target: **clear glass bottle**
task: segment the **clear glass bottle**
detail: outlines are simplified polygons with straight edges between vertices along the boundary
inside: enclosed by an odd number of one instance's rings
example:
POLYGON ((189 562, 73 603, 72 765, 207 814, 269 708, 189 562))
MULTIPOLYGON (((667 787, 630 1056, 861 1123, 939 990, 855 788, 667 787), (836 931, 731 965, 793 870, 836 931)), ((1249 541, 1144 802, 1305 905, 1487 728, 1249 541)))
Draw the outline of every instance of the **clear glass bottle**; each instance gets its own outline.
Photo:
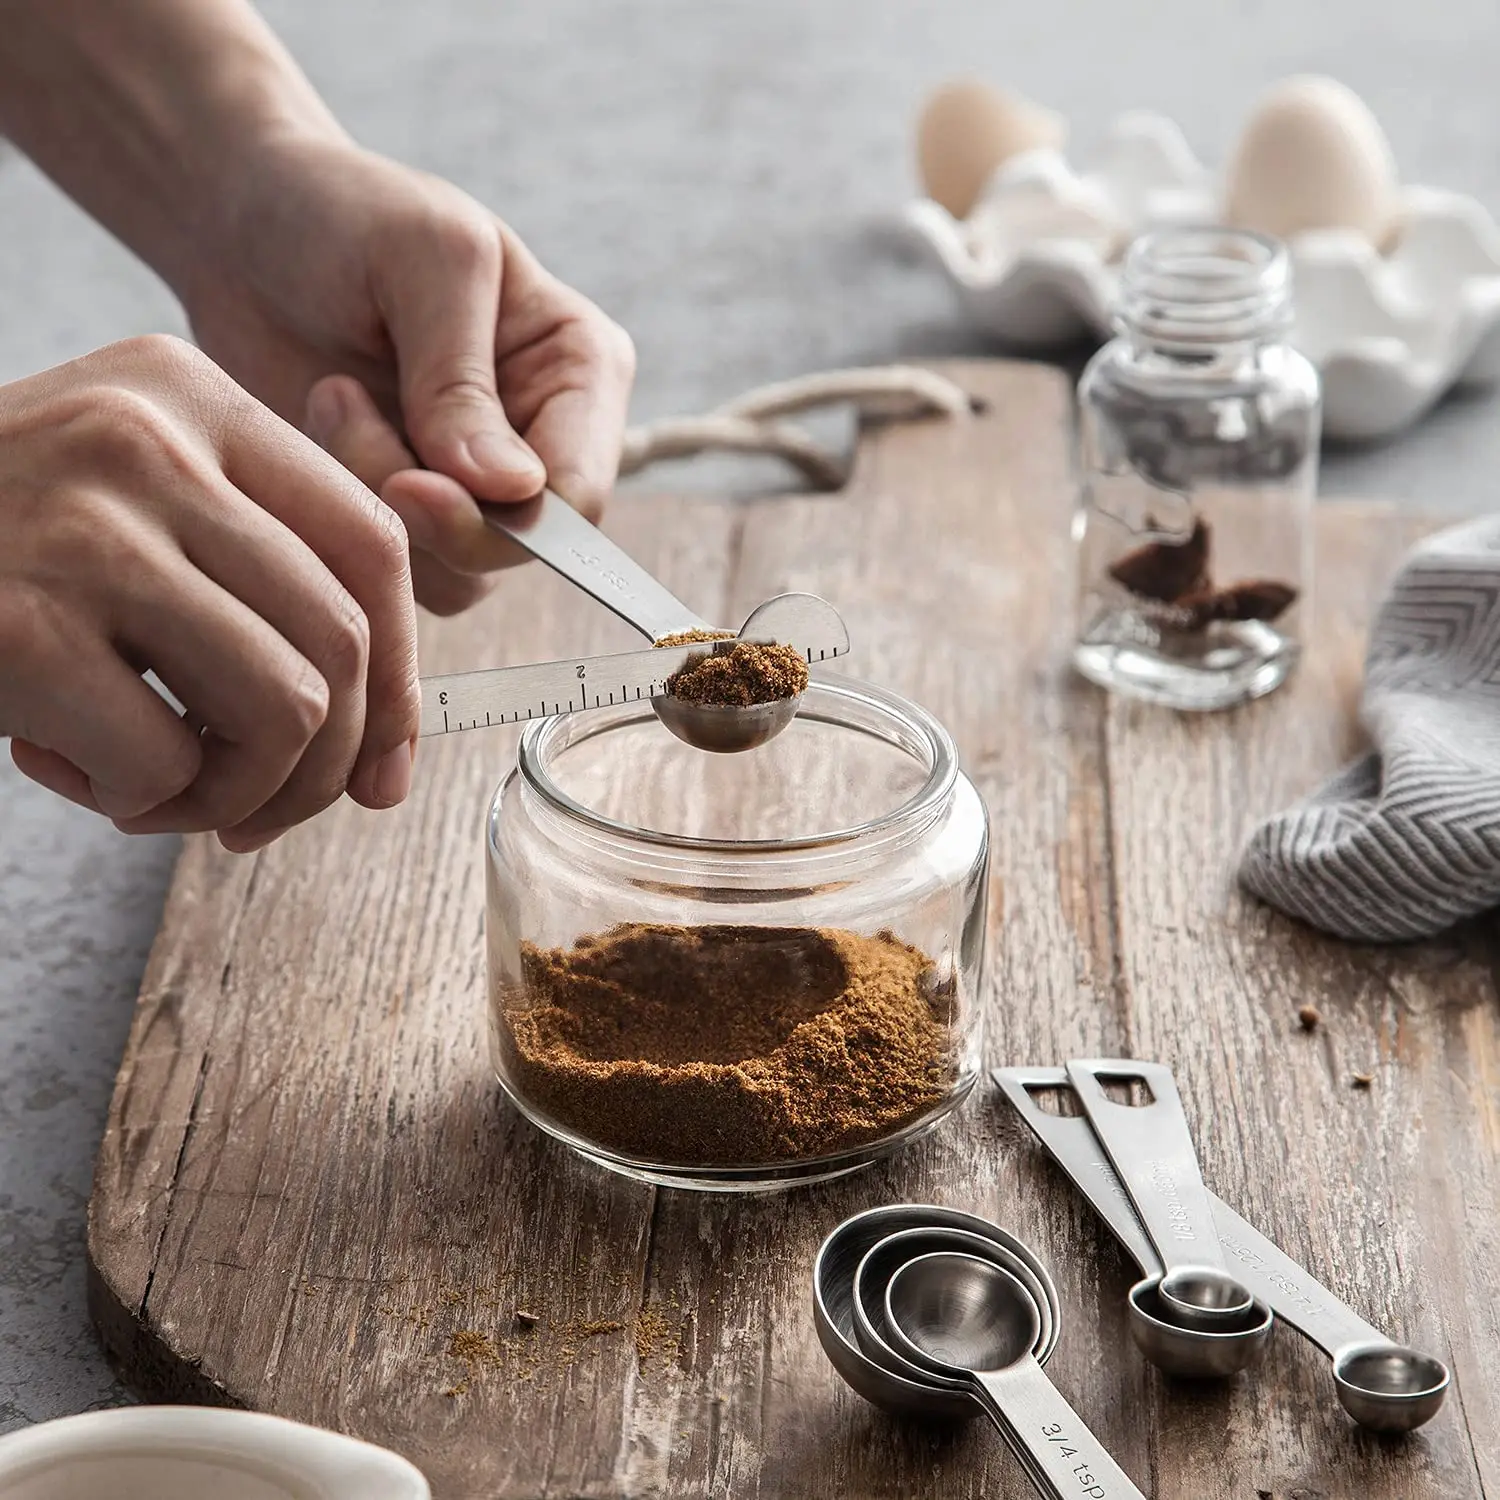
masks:
POLYGON ((515 768, 496 792, 487 826, 487 936, 492 1061, 505 1094, 536 1125, 608 1168, 656 1183, 739 1191, 831 1177, 873 1161, 929 1130, 967 1095, 979 1075, 980 979, 985 937, 988 821, 981 795, 959 768, 951 738, 927 712, 887 691, 843 678, 814 678, 790 728, 749 754, 706 755, 671 737, 641 704, 541 720, 524 731, 515 768))
POLYGON ((1227 708, 1276 689, 1296 664, 1307 614, 1320 427, 1320 390, 1316 369, 1286 341, 1292 314, 1290 264, 1283 245, 1267 237, 1226 229, 1170 229, 1139 239, 1126 255, 1117 314, 1118 336, 1093 357, 1079 385, 1082 483, 1075 525, 1079 571, 1075 665, 1085 677, 1111 690, 1189 711, 1227 708))

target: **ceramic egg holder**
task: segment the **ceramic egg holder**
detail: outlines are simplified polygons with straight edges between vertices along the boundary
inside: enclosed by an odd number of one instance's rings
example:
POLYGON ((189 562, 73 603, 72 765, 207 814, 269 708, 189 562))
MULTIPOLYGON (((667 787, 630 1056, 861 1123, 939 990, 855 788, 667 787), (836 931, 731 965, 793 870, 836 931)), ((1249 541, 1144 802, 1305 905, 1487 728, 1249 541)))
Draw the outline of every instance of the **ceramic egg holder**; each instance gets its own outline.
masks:
MULTIPOLYGON (((966 217, 956 218, 931 198, 911 203, 904 217, 917 242, 951 282, 969 319, 1010 346, 1039 349, 1110 335, 1121 256, 1131 239, 1153 228, 1226 222, 1229 198, 1255 198, 1262 217, 1277 218, 1279 183, 1290 214, 1310 186, 1284 139, 1257 153, 1253 118, 1230 169, 1217 176, 1198 160, 1175 122, 1154 113, 1131 112, 1114 121, 1100 154, 1086 170, 1074 167, 1056 145, 1021 150, 996 166, 966 217)), ((1500 228, 1480 203, 1461 194, 1422 187, 1396 187, 1391 166, 1390 202, 1379 233, 1346 229, 1280 230, 1294 264, 1296 315, 1293 341, 1319 368, 1324 384, 1324 431, 1345 440, 1391 435, 1422 417, 1454 386, 1486 385, 1500 378, 1500 228)), ((1353 189, 1360 190, 1358 151, 1376 149, 1342 129, 1334 145, 1355 157, 1353 189)))

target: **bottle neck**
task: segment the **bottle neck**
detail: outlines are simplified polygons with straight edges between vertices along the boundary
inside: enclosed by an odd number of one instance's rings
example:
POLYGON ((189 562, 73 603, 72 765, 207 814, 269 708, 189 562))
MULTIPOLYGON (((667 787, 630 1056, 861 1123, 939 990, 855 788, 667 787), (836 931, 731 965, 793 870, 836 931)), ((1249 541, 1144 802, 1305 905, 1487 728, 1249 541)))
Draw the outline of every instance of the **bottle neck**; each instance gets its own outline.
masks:
POLYGON ((1277 241, 1241 230, 1160 230, 1136 242, 1125 262, 1116 314, 1117 326, 1137 356, 1195 366, 1253 361, 1258 351, 1283 339, 1291 321, 1291 270, 1285 250, 1277 241))

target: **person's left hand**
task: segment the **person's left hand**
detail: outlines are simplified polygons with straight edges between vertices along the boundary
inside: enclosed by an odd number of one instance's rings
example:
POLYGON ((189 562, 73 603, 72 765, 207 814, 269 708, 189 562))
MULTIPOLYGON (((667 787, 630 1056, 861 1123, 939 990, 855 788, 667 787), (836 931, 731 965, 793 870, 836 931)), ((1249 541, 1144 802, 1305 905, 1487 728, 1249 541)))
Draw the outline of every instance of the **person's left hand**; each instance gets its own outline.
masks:
POLYGON ((457 613, 487 592, 491 572, 521 559, 519 548, 484 525, 472 498, 511 503, 530 499, 545 483, 596 520, 616 475, 635 361, 629 336, 588 300, 549 274, 508 227, 458 188, 333 138, 298 136, 261 143, 235 168, 233 187, 181 296, 201 347, 252 394, 310 434, 398 513, 409 531, 413 584, 419 601, 437 613, 457 613))

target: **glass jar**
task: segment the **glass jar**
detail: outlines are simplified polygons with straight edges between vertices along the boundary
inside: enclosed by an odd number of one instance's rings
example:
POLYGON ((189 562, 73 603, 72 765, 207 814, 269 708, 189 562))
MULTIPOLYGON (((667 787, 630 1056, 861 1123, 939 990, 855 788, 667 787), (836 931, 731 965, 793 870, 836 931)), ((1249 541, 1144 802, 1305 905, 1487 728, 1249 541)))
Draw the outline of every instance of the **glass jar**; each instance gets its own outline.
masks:
POLYGON ((553 718, 525 729, 515 768, 497 791, 487 824, 487 939, 492 1060, 504 1093, 535 1124, 606 1167, 652 1182, 703 1189, 758 1189, 835 1176, 871 1162, 927 1131, 966 1096, 977 1078, 981 1035, 979 989, 986 925, 987 813, 946 732, 927 712, 882 689, 833 677, 813 680, 790 727, 769 744, 747 754, 705 755, 670 736, 642 703, 553 718))
POLYGON ((1225 708, 1276 689, 1296 664, 1307 614, 1320 423, 1320 383, 1313 365, 1285 341, 1291 320, 1291 271, 1284 246, 1261 235, 1222 229, 1170 229, 1137 240, 1125 258, 1117 316, 1119 335, 1093 357, 1079 386, 1082 480, 1075 524, 1079 571, 1076 667, 1085 677, 1111 690, 1193 711, 1225 708))

